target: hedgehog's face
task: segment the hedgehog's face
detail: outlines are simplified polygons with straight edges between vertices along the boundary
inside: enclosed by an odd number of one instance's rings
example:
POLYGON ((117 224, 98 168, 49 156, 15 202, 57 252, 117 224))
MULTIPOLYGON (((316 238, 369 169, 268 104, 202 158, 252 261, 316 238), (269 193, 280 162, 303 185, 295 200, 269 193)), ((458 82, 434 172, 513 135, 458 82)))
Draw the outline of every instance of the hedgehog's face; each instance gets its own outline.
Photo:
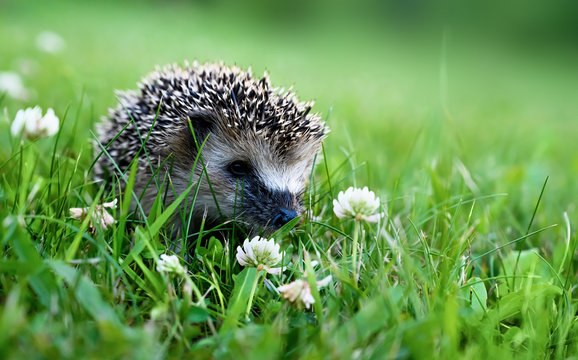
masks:
POLYGON ((221 213, 228 218, 235 218, 248 225, 270 230, 274 230, 302 214, 302 198, 306 182, 311 169, 316 151, 311 144, 305 143, 293 150, 282 154, 277 151, 275 143, 254 133, 240 133, 233 137, 220 137, 216 134, 211 134, 202 151, 204 161, 221 213))
POLYGON ((220 173, 229 183, 230 192, 223 194, 223 201, 228 209, 234 209, 233 213, 225 214, 231 217, 235 217, 251 226, 256 225, 263 228, 277 229, 283 225, 301 214, 301 200, 304 187, 303 174, 297 174, 283 175, 285 166, 280 163, 278 168, 272 167, 259 161, 259 159, 248 159, 241 157, 236 159, 230 158, 220 163, 220 173), (292 180, 286 182, 278 179, 292 180))
MULTIPOLYGON (((202 157, 210 182, 202 181, 200 190, 197 196, 195 207, 206 211, 209 218, 217 219, 223 217, 230 219, 235 219, 251 228, 259 228, 268 231, 277 229, 302 214, 302 198, 306 183, 316 154, 320 147, 321 139, 300 142, 288 147, 286 143, 280 144, 269 136, 252 131, 241 131, 229 128, 211 127, 209 132, 195 131, 203 139, 207 139, 202 149, 202 157)), ((199 160, 194 171, 197 176, 202 176, 203 166, 199 160)))

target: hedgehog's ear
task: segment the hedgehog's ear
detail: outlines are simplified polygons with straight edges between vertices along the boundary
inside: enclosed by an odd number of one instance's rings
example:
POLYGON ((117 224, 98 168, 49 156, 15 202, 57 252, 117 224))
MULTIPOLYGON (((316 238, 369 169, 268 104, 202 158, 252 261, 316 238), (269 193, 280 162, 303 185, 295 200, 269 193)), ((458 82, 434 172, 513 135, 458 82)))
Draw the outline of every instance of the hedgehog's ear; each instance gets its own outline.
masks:
POLYGON ((186 117, 187 125, 186 131, 191 144, 195 148, 199 148, 213 129, 215 125, 216 119, 215 115, 208 112, 202 111, 196 111, 188 113, 187 118, 186 117))

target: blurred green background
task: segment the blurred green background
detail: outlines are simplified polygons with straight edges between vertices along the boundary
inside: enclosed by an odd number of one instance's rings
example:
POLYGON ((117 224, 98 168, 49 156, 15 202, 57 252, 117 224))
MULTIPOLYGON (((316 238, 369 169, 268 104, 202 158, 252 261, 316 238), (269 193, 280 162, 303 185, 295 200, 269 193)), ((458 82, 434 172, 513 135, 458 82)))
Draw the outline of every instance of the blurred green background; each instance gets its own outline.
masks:
MULTIPOLYGON (((578 0, 439 1, 410 0, 176 1, 48 1, 0 0, 0 79, 21 78, 27 96, 0 95, 0 233, 4 230, 0 283, 0 358, 26 358, 23 354, 53 358, 146 358, 164 354, 176 358, 193 346, 200 355, 217 358, 254 349, 256 354, 279 351, 286 357, 348 357, 387 353, 419 358, 440 350, 441 358, 484 358, 566 356, 576 354, 576 259, 575 249, 578 189, 578 0), (114 89, 130 89, 155 66, 187 60, 251 67, 257 76, 267 69, 275 86, 294 87, 301 100, 317 100, 315 108, 333 129, 325 143, 329 177, 323 164, 317 168, 314 212, 333 230, 306 222, 307 231, 298 230, 290 240, 295 256, 300 249, 327 254, 337 286, 322 292, 324 319, 315 320, 312 313, 290 310, 268 289, 255 297, 254 321, 237 329, 197 341, 210 333, 190 318, 193 308, 179 307, 190 314, 153 319, 182 301, 165 291, 147 250, 131 259, 134 244, 149 242, 141 228, 125 229, 126 213, 113 232, 98 232, 92 241, 76 220, 67 217, 69 208, 101 201, 87 171, 92 161, 93 125, 116 104, 114 89), (349 258, 336 256, 342 276, 329 255, 341 247, 354 223, 336 220, 331 209, 331 197, 351 185, 368 186, 379 195, 390 217, 377 233, 363 231, 360 254, 366 253, 359 290, 347 284, 349 258), (61 136, 29 142, 10 136, 10 123, 20 108, 37 105, 53 108, 63 122, 61 136), (487 301, 478 300, 484 319, 472 313, 472 292, 464 284, 468 270, 487 301), (520 259, 520 278, 529 273, 529 282, 512 282, 511 294, 506 294, 500 277, 515 274, 520 259), (546 177, 550 178, 534 219, 533 213, 546 177), (522 235, 554 224, 560 225, 526 238, 522 235), (118 314, 121 325, 116 325, 103 315, 118 314)), ((219 298, 212 292, 216 260, 207 249, 204 260, 187 263, 207 297, 207 303, 217 322, 237 318, 229 314, 244 303, 233 298, 232 267, 215 282, 219 298)), ((157 226, 152 243, 161 248, 157 226)))
POLYGON ((574 177, 578 169, 578 156, 576 151, 578 79, 578 3, 571 1, 493 1, 473 3, 450 1, 436 3, 418 0, 358 1, 208 1, 29 1, 1 0, 0 5, 0 70, 20 73, 27 88, 31 90, 29 101, 3 99, 10 118, 24 105, 53 106, 61 117, 68 108, 85 121, 74 134, 71 121, 64 126, 71 151, 89 151, 90 127, 116 103, 114 89, 135 88, 136 82, 158 64, 215 61, 251 68, 257 76, 267 69, 275 86, 293 86, 301 99, 316 99, 316 108, 327 120, 332 132, 326 143, 329 161, 335 167, 350 158, 353 164, 368 163, 355 174, 357 181, 389 194, 401 178, 406 192, 413 186, 420 188, 421 173, 430 167, 451 180, 457 158, 470 172, 478 194, 511 193, 525 218, 529 217, 545 177, 550 176, 549 188, 556 194, 544 198, 554 212, 574 211, 574 199, 578 192, 574 177), (44 31, 56 32, 67 45, 55 55, 40 51, 36 45, 37 35, 44 31))

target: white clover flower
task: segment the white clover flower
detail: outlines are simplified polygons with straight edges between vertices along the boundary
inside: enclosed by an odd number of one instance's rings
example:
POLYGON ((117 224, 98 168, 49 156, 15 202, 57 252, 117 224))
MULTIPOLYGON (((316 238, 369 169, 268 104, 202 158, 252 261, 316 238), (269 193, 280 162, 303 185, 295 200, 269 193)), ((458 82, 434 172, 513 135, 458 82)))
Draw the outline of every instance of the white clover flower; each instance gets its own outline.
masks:
POLYGON ((364 220, 368 222, 377 222, 383 214, 377 213, 380 205, 380 199, 376 197, 373 191, 369 191, 367 187, 361 189, 350 187, 344 192, 339 192, 338 197, 333 202, 335 215, 339 218, 351 218, 359 221, 364 220))
MULTIPOLYGON (((99 224, 103 228, 107 228, 114 224, 115 220, 104 208, 115 208, 118 200, 116 198, 114 201, 105 203, 101 205, 96 205, 92 214, 92 218, 89 224, 90 231, 94 233, 96 229, 95 222, 99 224)), ((70 208, 70 217, 83 221, 87 215, 90 207, 83 208, 70 208)))
POLYGON ((12 98, 24 101, 28 100, 29 96, 29 92, 24 86, 20 75, 14 72, 0 72, 0 93, 5 93, 12 98))
POLYGON ((310 307, 315 301, 311 293, 310 287, 307 281, 299 279, 288 284, 278 287, 282 297, 286 300, 295 305, 299 307, 303 306, 307 309, 311 308, 310 307))
POLYGON ((330 275, 327 276, 321 280, 318 280, 317 283, 317 287, 320 288, 325 287, 330 284, 332 280, 332 276, 330 275))
POLYGON ((11 132, 13 136, 22 136, 29 139, 33 139, 41 137, 47 137, 55 135, 58 131, 59 127, 59 120, 54 113, 53 109, 49 108, 43 117, 41 107, 37 106, 36 107, 18 111, 11 127, 11 132))
MULTIPOLYGON (((309 284, 306 280, 298 279, 288 284, 280 286, 276 289, 281 293, 281 296, 292 304, 298 307, 304 307, 309 310, 311 304, 315 303, 315 299, 313 298, 309 284)), ((326 286, 330 283, 332 279, 331 274, 325 278, 317 282, 317 287, 320 288, 326 286)))
POLYGON ((238 246, 236 257, 240 265, 247 267, 255 267, 259 270, 264 270, 271 274, 279 275, 285 269, 277 266, 282 260, 284 253, 279 251, 280 246, 274 242, 274 239, 267 239, 256 236, 252 240, 246 239, 245 240, 242 247, 238 246))
POLYGON ((66 46, 65 42, 60 35, 53 32, 48 31, 44 31, 39 33, 36 39, 36 45, 39 50, 49 53, 57 53, 63 50, 66 46))
POLYGON ((323 220, 323 217, 321 213, 317 215, 314 215, 312 211, 309 213, 310 219, 309 217, 310 221, 312 221, 319 222, 323 220))
POLYGON ((171 255, 161 254, 156 268, 158 272, 162 272, 172 274, 176 274, 182 276, 185 274, 185 269, 181 264, 179 258, 175 255, 171 255))

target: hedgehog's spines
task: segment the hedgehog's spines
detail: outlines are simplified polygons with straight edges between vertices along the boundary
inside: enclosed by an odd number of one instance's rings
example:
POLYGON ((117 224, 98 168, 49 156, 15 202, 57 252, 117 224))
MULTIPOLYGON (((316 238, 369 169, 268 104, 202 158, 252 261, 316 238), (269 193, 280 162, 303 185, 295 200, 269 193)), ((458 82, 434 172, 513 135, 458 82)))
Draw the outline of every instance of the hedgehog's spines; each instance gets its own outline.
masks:
MULTIPOLYGON (((311 113, 313 102, 300 102, 291 88, 271 88, 268 72, 264 72, 262 78, 253 78, 250 69, 245 72, 235 66, 229 68, 221 64, 208 64, 200 65, 195 61, 192 65, 185 62, 184 69, 174 64, 162 68, 158 67, 138 83, 138 91, 126 91, 117 93, 120 105, 110 112, 110 117, 116 120, 102 131, 110 133, 123 127, 133 118, 141 133, 147 133, 153 123, 164 133, 169 132, 177 126, 181 126, 188 114, 201 111, 214 114, 226 128, 238 131, 251 131, 263 139, 272 143, 278 153, 285 153, 308 142, 315 143, 324 137, 327 130, 317 113, 311 113), (157 108, 159 113, 156 119, 157 108)), ((129 152, 125 155, 137 154, 131 148, 133 144, 140 146, 139 140, 134 134, 129 133, 122 148, 129 152)), ((152 146, 165 146, 167 141, 152 135, 150 141, 152 146)))

